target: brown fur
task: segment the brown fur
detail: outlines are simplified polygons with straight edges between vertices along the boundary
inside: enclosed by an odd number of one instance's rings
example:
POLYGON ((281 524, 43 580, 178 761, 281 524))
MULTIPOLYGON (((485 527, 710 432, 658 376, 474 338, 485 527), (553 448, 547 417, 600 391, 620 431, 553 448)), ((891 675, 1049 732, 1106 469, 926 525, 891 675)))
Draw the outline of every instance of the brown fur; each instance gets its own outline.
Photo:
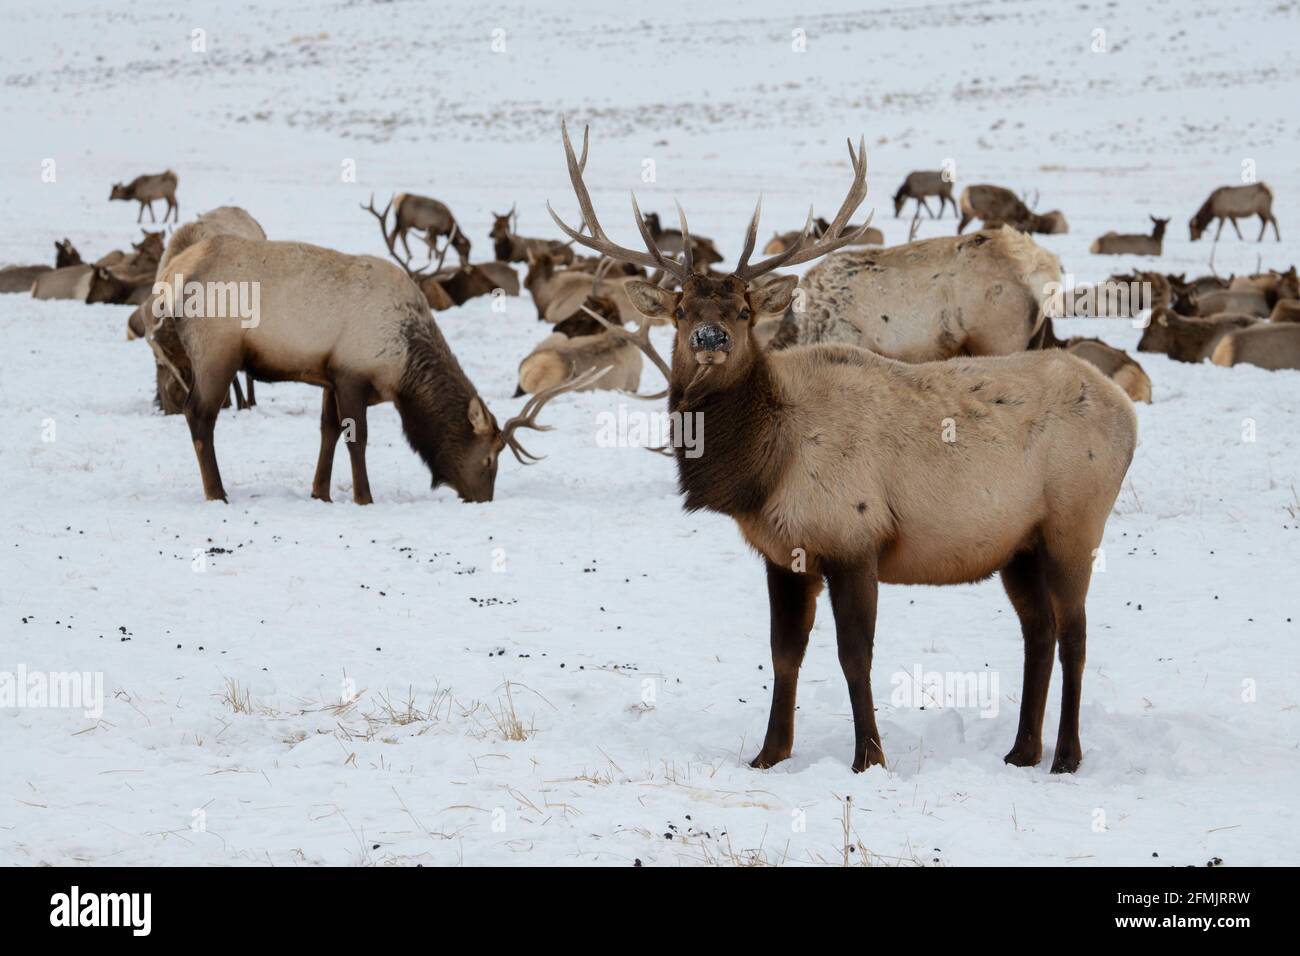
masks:
POLYGON ((1266 318, 1270 313, 1271 307, 1265 292, 1259 288, 1211 290, 1195 296, 1193 300, 1196 310, 1195 314, 1205 317, 1227 312, 1251 315, 1260 318, 1266 318))
POLYGON ((55 242, 56 250, 56 259, 55 268, 63 268, 69 266, 83 264, 81 256, 69 239, 65 238, 64 240, 55 242))
POLYGON ((1214 364, 1228 367, 1247 363, 1267 370, 1300 369, 1300 325, 1290 324, 1271 325, 1262 323, 1245 328, 1232 331, 1222 336, 1212 353, 1211 359, 1214 364))
POLYGON ((1270 321, 1276 323, 1300 323, 1300 299, 1280 299, 1274 307, 1269 316, 1270 321))
POLYGON ((1277 221, 1272 213, 1273 193, 1264 182, 1246 185, 1223 187, 1214 190, 1189 222, 1190 239, 1197 241, 1215 218, 1219 220, 1219 226, 1214 238, 1217 243, 1225 222, 1230 222, 1239 238, 1243 238, 1237 222, 1237 218, 1257 216, 1261 219, 1261 228, 1257 241, 1262 241, 1267 226, 1271 222, 1279 242, 1280 238, 1277 221))
POLYGON ((1259 321, 1256 316, 1226 313, 1207 317, 1184 316, 1158 304, 1152 311, 1149 323, 1144 331, 1137 347, 1141 352, 1163 352, 1176 361, 1199 363, 1210 357, 1220 338, 1233 330, 1251 325, 1259 321))
POLYGON ((167 207, 164 213, 163 223, 171 216, 177 221, 179 217, 179 206, 176 196, 178 178, 175 172, 168 170, 159 174, 148 174, 137 177, 128 184, 117 183, 112 186, 109 200, 137 201, 140 205, 137 222, 141 221, 146 206, 151 214, 151 222, 156 222, 152 202, 161 199, 166 201, 167 207))
POLYGON ((569 263, 574 259, 574 253, 570 244, 557 240, 529 238, 518 235, 513 231, 512 222, 513 212, 502 215, 493 212, 494 222, 489 234, 494 244, 495 260, 502 262, 527 262, 530 253, 537 254, 541 253, 548 254, 558 263, 569 263))
POLYGON ((957 205, 952 196, 953 184, 942 171, 916 171, 908 174, 893 198, 895 213, 895 219, 899 217, 907 199, 913 199, 930 214, 932 218, 941 218, 947 204, 952 204, 955 216, 959 214, 957 205), (925 200, 930 196, 939 197, 939 211, 937 217, 925 200))
POLYGON ((51 267, 46 265, 30 265, 28 266, 8 266, 0 269, 0 294, 11 293, 30 293, 34 283, 38 277, 52 271, 51 267))
MULTIPOLYGON (((773 255, 784 251, 796 242, 802 233, 802 229, 784 233, 776 233, 762 250, 762 255, 773 255)), ((883 232, 873 227, 868 227, 859 240, 849 245, 856 246, 878 246, 884 243, 883 232)), ((814 221, 813 236, 822 236, 830 225, 824 218, 819 217, 814 221)), ((862 227, 858 224, 849 224, 844 227, 844 231, 855 232, 862 227)))
POLYGON ((1157 256, 1161 255, 1164 235, 1170 220, 1150 216, 1153 226, 1151 235, 1120 234, 1112 231, 1104 234, 1093 242, 1090 248, 1091 254, 1123 254, 1157 256))
POLYGON ((786 345, 842 342, 866 348, 885 356, 909 362, 934 361, 960 355, 1000 355, 1025 350, 1040 327, 1049 284, 1061 282, 1059 260, 1025 236, 1007 227, 995 231, 983 230, 968 237, 941 237, 878 250, 847 251, 835 254, 809 270, 799 285, 805 298, 802 311, 791 310, 774 348, 786 345))
POLYGON ((408 232, 413 229, 418 233, 422 233, 431 250, 439 237, 451 237, 451 244, 456 249, 462 265, 468 265, 471 245, 468 235, 460 227, 448 207, 438 200, 413 194, 399 193, 394 200, 396 238, 400 239, 409 260, 408 232))
POLYGON ((1132 401, 1150 404, 1152 400, 1151 382, 1141 365, 1124 352, 1097 339, 1087 338, 1073 338, 1063 344, 1067 351, 1095 366, 1122 388, 1132 401))
MULTIPOLYGON (((684 250, 683 234, 677 229, 663 229, 658 213, 644 214, 644 220, 659 249, 664 253, 673 257, 680 257, 684 250)), ((722 261, 723 257, 711 238, 691 234, 693 262, 701 269, 722 261)))
POLYGON ((31 293, 35 299, 73 299, 84 302, 90 287, 95 267, 84 264, 55 269, 38 275, 31 286, 31 293))
POLYGON ((1062 213, 1057 211, 1040 214, 1034 212, 1018 197, 1008 189, 986 184, 967 186, 961 193, 960 202, 961 216, 957 232, 961 234, 969 223, 975 219, 982 220, 986 229, 995 224, 1009 226, 1021 232, 1063 234, 1068 231, 1068 225, 1062 213))

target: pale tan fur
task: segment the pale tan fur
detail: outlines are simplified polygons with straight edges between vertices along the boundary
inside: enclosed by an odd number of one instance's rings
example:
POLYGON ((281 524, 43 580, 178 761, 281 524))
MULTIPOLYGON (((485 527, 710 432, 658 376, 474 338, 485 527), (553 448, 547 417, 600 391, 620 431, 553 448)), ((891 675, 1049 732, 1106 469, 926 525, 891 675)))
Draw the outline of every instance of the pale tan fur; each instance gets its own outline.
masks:
POLYGON ((1021 231, 1052 234, 1063 234, 1068 232, 1068 223, 1060 211, 1053 211, 1041 214, 1036 213, 1011 191, 1001 187, 985 184, 976 184, 963 189, 959 201, 961 216, 957 233, 962 234, 966 225, 973 220, 982 220, 987 228, 995 223, 1009 225, 1021 231))
POLYGON ((617 275, 604 277, 593 287, 594 277, 590 272, 566 270, 553 276, 547 286, 548 301, 543 310, 545 320, 554 324, 560 322, 574 314, 587 299, 594 294, 607 298, 617 306, 622 324, 635 325, 640 319, 640 314, 629 300, 624 287, 627 282, 635 277, 617 275))
POLYGON ((1086 339, 1069 343, 1066 347, 1069 352, 1095 366, 1119 385, 1133 401, 1150 404, 1152 400, 1151 381, 1141 366, 1123 351, 1096 340, 1086 339))
POLYGON ((800 291, 807 297, 800 311, 798 298, 786 321, 795 323, 798 344, 839 342, 856 345, 888 357, 910 362, 941 360, 959 355, 1002 355, 1024 350, 1041 323, 1050 283, 1060 283, 1060 261, 1026 235, 1004 226, 997 230, 983 230, 964 237, 941 237, 883 249, 840 252, 813 267, 800 281, 800 291))
MULTIPOLYGON (((798 239, 801 234, 801 230, 775 234, 762 249, 762 255, 773 255, 783 252, 798 239)), ((884 244, 884 234, 878 228, 868 227, 859 241, 849 244, 851 246, 879 246, 884 244)), ((849 225, 845 230, 851 230, 856 227, 849 225)))
POLYGON ((1269 370, 1300 369, 1300 325, 1289 323, 1274 325, 1263 323, 1227 333, 1220 339, 1211 356, 1211 361, 1217 365, 1229 367, 1245 363, 1269 370))
POLYGON ((1212 290, 1196 296, 1195 301, 1198 315, 1206 317, 1227 312, 1248 314, 1261 318, 1269 316, 1271 310, 1269 306, 1266 293, 1258 288, 1238 289, 1212 290))
POLYGON ((642 354, 635 344, 606 333, 569 338, 561 333, 553 333, 542 340, 519 365, 518 386, 524 393, 535 394, 591 370, 612 366, 611 371, 580 390, 608 389, 635 392, 639 386, 642 367, 642 354))
POLYGON ((35 279, 31 289, 33 297, 37 299, 71 299, 84 302, 88 294, 94 274, 94 266, 83 264, 53 270, 42 274, 35 279))
POLYGON ((800 448, 799 468, 789 469, 759 515, 738 520, 749 543, 775 563, 786 567, 799 548, 813 561, 823 556, 841 562, 880 551, 879 580, 888 584, 939 584, 979 580, 1001 569, 1039 528, 1050 551, 1072 564, 1084 579, 1136 444, 1136 420, 1128 396, 1096 368, 1062 351, 909 365, 847 346, 821 346, 768 353, 783 409, 777 444, 800 448))

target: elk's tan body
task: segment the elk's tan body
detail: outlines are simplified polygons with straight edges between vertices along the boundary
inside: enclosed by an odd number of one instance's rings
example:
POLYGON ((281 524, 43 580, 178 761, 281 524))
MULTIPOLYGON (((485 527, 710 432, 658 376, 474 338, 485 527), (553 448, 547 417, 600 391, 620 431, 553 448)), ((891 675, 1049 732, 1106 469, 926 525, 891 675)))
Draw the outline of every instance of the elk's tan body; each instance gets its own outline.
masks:
POLYGON ((1240 364, 1248 364, 1269 370, 1300 369, 1300 325, 1288 323, 1274 325, 1262 323, 1245 328, 1234 330, 1222 336, 1213 350, 1211 360, 1216 365, 1231 367, 1240 364))
POLYGON ((636 346, 621 338, 602 331, 598 334, 569 337, 557 332, 544 338, 519 365, 518 386, 521 393, 534 394, 591 371, 608 367, 611 371, 581 390, 607 389, 634 392, 639 388, 643 357, 636 346))
POLYGON ((918 215, 920 208, 925 208, 932 218, 941 218, 947 204, 953 205, 954 215, 958 214, 957 205, 952 196, 953 183, 951 177, 942 171, 914 171, 907 176, 893 197, 896 219, 900 215, 907 198, 914 199, 918 205, 918 215), (939 198, 939 210, 937 215, 930 209, 927 200, 930 195, 939 198))
POLYGON ((856 250, 834 254, 808 271, 799 284, 805 298, 802 309, 789 312, 780 340, 799 344, 842 343, 855 345, 906 362, 936 361, 959 355, 1004 355, 1024 350, 1040 327, 1050 284, 1061 282, 1059 259, 1023 234, 1006 226, 961 237, 941 237, 878 250, 856 250))
POLYGON ((961 217, 957 231, 960 235, 971 221, 978 219, 987 225, 1004 224, 1023 232, 1062 234, 1068 232, 1068 224, 1063 214, 1059 211, 1037 214, 1009 189, 987 184, 977 184, 965 188, 960 195, 961 217))
POLYGON ((1063 343, 1066 350, 1077 357, 1092 364, 1113 381, 1135 402, 1152 403, 1151 381, 1141 365, 1123 351, 1096 339, 1077 339, 1063 343))
POLYGON ((1190 239, 1197 241, 1215 218, 1220 221, 1215 237, 1216 243, 1226 222, 1230 222, 1239 238, 1243 238, 1237 220, 1244 217, 1258 216, 1262 224, 1257 241, 1262 241, 1268 225, 1272 223, 1278 242, 1280 238, 1277 221, 1272 212, 1273 192, 1264 182, 1245 185, 1222 187, 1214 190, 1189 222, 1190 239))
POLYGON ((137 177, 128 184, 114 183, 110 193, 110 200, 137 201, 139 205, 137 222, 141 221, 144 212, 147 207, 152 221, 156 221, 152 205, 154 201, 161 199, 166 202, 167 208, 164 213, 164 223, 171 216, 178 220, 179 206, 175 195, 178 182, 177 174, 169 169, 159 174, 148 174, 137 177))
POLYGON ((1092 254, 1123 254, 1153 256, 1161 256, 1163 240, 1169 220, 1152 217, 1154 231, 1149 235, 1127 234, 1107 232, 1094 241, 1089 249, 1092 254))
POLYGON ((31 286, 32 296, 37 299, 72 299, 84 302, 89 292, 94 275, 95 266, 82 264, 58 268, 38 275, 31 286))

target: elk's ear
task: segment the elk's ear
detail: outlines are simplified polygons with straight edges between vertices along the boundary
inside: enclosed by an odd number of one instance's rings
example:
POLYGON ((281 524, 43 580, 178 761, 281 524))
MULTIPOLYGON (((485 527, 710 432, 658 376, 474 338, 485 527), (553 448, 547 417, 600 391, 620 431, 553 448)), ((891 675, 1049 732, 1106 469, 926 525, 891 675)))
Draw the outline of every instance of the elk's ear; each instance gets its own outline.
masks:
POLYGON ((747 294, 752 312, 755 316, 762 315, 776 315, 783 314, 789 306, 798 281, 798 276, 782 276, 756 289, 750 289, 747 294))
POLYGON ((479 397, 475 395, 470 401, 468 407, 468 419, 475 434, 481 436, 490 435, 492 431, 492 425, 491 418, 479 397))
POLYGON ((680 293, 669 291, 651 283, 639 280, 630 280, 624 286, 625 291, 634 308, 643 315, 650 318, 665 318, 674 316, 680 297, 680 293))

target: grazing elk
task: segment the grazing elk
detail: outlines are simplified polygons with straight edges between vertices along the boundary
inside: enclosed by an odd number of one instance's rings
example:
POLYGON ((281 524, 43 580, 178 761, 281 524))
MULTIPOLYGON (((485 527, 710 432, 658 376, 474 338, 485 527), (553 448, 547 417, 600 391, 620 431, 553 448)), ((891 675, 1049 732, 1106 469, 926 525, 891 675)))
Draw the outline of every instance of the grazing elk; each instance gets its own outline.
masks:
MULTIPOLYGON (((869 226, 851 224, 845 227, 848 231, 861 237, 846 246, 882 245, 884 241, 883 233, 878 229, 869 226)), ((801 236, 801 230, 783 233, 775 233, 772 239, 765 246, 762 254, 767 255, 780 253, 795 242, 801 236)), ((818 239, 830 225, 824 218, 818 217, 813 220, 812 236, 818 239)))
POLYGON ((558 240, 522 237, 516 233, 517 217, 514 205, 509 212, 503 215, 493 212, 494 222, 489 235, 493 241, 496 260, 500 262, 527 262, 530 253, 550 255, 557 263, 566 264, 573 262, 574 255, 571 244, 558 240))
POLYGON ((226 500, 213 444, 214 425, 230 382, 241 368, 263 381, 291 380, 322 386, 321 447, 312 488, 313 497, 329 501, 333 459, 339 436, 348 431, 354 499, 359 505, 372 503, 365 458, 368 406, 382 402, 395 403, 408 441, 429 468, 434 486, 447 482, 466 501, 492 500, 499 454, 508 447, 522 463, 532 456, 522 448, 515 433, 521 428, 537 428, 536 415, 545 402, 562 392, 585 387, 598 373, 547 390, 529 400, 520 414, 499 427, 445 341, 421 292, 397 266, 376 257, 350 255, 304 243, 251 240, 220 234, 187 248, 168 263, 168 270, 200 284, 257 283, 261 295, 257 320, 176 315, 175 303, 166 307, 193 367, 193 382, 184 407, 208 500, 226 500))
POLYGON ((1300 325, 1290 324, 1271 325, 1264 323, 1232 331, 1222 336, 1211 354, 1211 361, 1216 365, 1230 367, 1240 364, 1250 364, 1267 370, 1300 369, 1300 325))
MULTIPOLYGON (((154 354, 156 367, 156 400, 164 414, 180 414, 193 383, 193 369, 179 337, 174 319, 167 315, 155 316, 152 295, 128 319, 128 339, 134 334, 145 338, 154 354)), ((202 241, 220 235, 231 235, 254 241, 266 240, 266 234, 260 223, 243 208, 228 206, 215 208, 178 228, 172 236, 155 270, 153 278, 156 283, 172 283, 175 278, 170 264, 180 253, 202 241)), ((241 390, 237 377, 233 382, 236 406, 240 411, 256 405, 253 380, 249 372, 245 371, 245 390, 241 390)))
POLYGON ((137 221, 139 223, 147 206, 151 216, 151 222, 157 222, 151 203, 160 199, 165 200, 167 204, 163 222, 167 222, 170 215, 178 222, 179 206, 175 195, 178 182, 178 178, 175 172, 168 170, 162 173, 138 176, 128 184, 117 183, 113 185, 110 194, 109 200, 137 201, 140 205, 137 221))
POLYGON ((1277 221, 1272 212, 1273 193, 1265 183, 1256 183, 1247 185, 1222 187, 1214 190, 1189 222, 1190 239, 1197 242, 1214 219, 1220 220, 1214 239, 1215 243, 1219 239, 1225 222, 1230 222, 1239 238, 1243 238, 1237 222, 1237 218, 1257 216, 1261 219, 1261 230, 1256 242, 1262 241, 1268 224, 1272 223, 1276 238, 1280 242, 1280 234, 1277 221))
MULTIPOLYGON (((460 227, 448 207, 438 200, 413 194, 399 193, 389 201, 394 211, 394 231, 396 238, 400 239, 408 260, 411 255, 408 243, 408 232, 413 229, 423 235, 431 257, 436 250, 438 237, 446 237, 446 242, 456 249, 462 265, 468 264, 471 246, 468 236, 460 227)), ((386 222, 388 206, 384 213, 386 222)))
POLYGON ((1001 355, 1026 350, 1043 327, 1050 302, 1048 290, 1062 278, 1058 258, 1012 228, 1004 227, 957 237, 940 237, 883 249, 855 250, 834 255, 810 269, 800 282, 804 308, 789 311, 772 347, 779 349, 791 344, 844 343, 866 348, 881 355, 908 362, 936 361, 960 355, 1001 355))
POLYGON ((941 218, 947 204, 952 203, 955 216, 959 214, 958 207, 952 196, 953 183, 943 171, 916 171, 909 173, 893 197, 895 212, 895 219, 899 217, 907 199, 912 199, 917 202, 918 208, 923 207, 934 218, 941 218), (926 200, 930 196, 937 196, 941 205, 937 217, 926 200))
POLYGON ((1163 239, 1170 220, 1149 216, 1153 223, 1152 235, 1124 234, 1109 231, 1095 240, 1090 247, 1091 254, 1123 254, 1157 256, 1161 256, 1163 239))
MULTIPOLYGON (((1094 367, 1059 350, 909 366, 851 346, 819 346, 764 353, 753 343, 753 323, 789 307, 797 279, 790 276, 758 287, 754 280, 782 265, 796 265, 829 253, 854 238, 842 230, 866 193, 866 143, 851 147, 854 182, 827 232, 810 245, 807 236, 788 251, 750 265, 759 221, 755 212, 735 271, 723 277, 697 273, 688 253, 680 263, 659 250, 632 202, 646 252, 619 247, 608 238, 597 218, 567 133, 562 129, 568 169, 587 235, 552 215, 567 235, 596 252, 674 273, 682 286, 675 292, 644 282, 629 282, 628 292, 644 315, 675 322, 668 412, 702 416, 710 431, 702 456, 676 449, 679 482, 687 511, 708 509, 734 518, 746 540, 766 561, 775 684, 766 738, 752 766, 768 768, 792 754, 797 678, 824 579, 829 586, 840 660, 849 690, 855 733, 854 772, 885 761, 872 700, 870 675, 878 583, 966 584, 999 573, 1023 624, 1025 665, 1019 729, 1007 763, 1037 765, 1054 648, 1059 643, 1063 672, 1061 718, 1052 771, 1073 772, 1083 757, 1078 728, 1086 637, 1085 604, 1094 556, 1136 445, 1136 421, 1129 398, 1094 367)), ((637 344, 654 354, 644 324, 637 344)))
POLYGON ((987 228, 995 224, 1004 224, 1022 232, 1049 234, 1065 234, 1068 230, 1068 224, 1060 210, 1039 214, 1008 189, 988 184, 966 186, 960 197, 961 216, 957 232, 959 236, 973 219, 981 219, 987 228))

